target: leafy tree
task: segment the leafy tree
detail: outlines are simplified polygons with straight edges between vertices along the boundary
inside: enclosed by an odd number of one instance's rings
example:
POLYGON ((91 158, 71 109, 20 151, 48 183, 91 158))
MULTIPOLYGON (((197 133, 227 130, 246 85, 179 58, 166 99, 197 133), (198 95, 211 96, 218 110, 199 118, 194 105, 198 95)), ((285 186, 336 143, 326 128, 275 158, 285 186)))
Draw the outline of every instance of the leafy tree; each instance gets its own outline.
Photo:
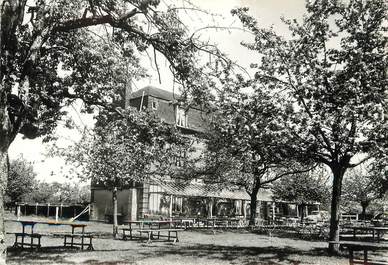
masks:
MULTIPOLYGON (((330 229, 329 241, 339 241, 339 211, 343 177, 346 171, 382 151, 388 145, 387 100, 387 63, 386 49, 387 37, 382 34, 386 31, 385 23, 387 16, 387 2, 382 0, 372 1, 353 0, 346 3, 335 0, 306 2, 307 13, 301 21, 283 19, 290 29, 290 37, 287 39, 275 33, 273 29, 261 29, 254 18, 249 16, 244 8, 233 10, 233 14, 237 15, 247 29, 251 31, 255 38, 253 43, 243 44, 249 49, 256 51, 260 54, 260 64, 255 65, 255 80, 272 91, 271 95, 275 98, 281 98, 284 108, 283 123, 295 143, 289 147, 303 160, 305 156, 329 167, 333 176, 330 229), (363 159, 357 159, 362 154, 366 154, 363 159), (285 98, 289 103, 284 103, 285 98)), ((329 244, 329 252, 338 252, 338 244, 329 244)))
POLYGON ((374 171, 368 171, 369 167, 363 168, 358 167, 348 171, 344 179, 343 188, 343 192, 342 197, 345 202, 354 202, 359 203, 362 208, 362 217, 365 219, 367 207, 375 200, 382 197, 383 182, 380 175, 376 176, 370 173, 374 171))
POLYGON ((80 186, 75 183, 62 183, 56 182, 48 183, 44 181, 35 182, 31 187, 31 192, 24 197, 26 201, 38 203, 54 203, 77 204, 88 204, 90 201, 90 187, 86 186, 80 186))
POLYGON ((378 188, 378 192, 381 198, 387 195, 388 189, 388 150, 384 151, 386 152, 380 152, 378 156, 376 156, 374 160, 370 165, 368 169, 370 173, 369 174, 373 180, 373 181, 377 181, 377 185, 374 185, 378 188))
POLYGON ((22 157, 19 157, 15 160, 10 160, 10 166, 9 173, 7 182, 8 182, 7 188, 5 193, 8 198, 7 203, 13 205, 17 202, 24 201, 27 195, 33 191, 36 180, 36 174, 34 171, 33 165, 26 160, 22 157))
POLYGON ((42 181, 38 181, 34 186, 34 189, 26 198, 27 201, 41 203, 45 203, 52 202, 53 196, 56 192, 56 191, 51 183, 47 183, 42 181))
POLYGON ((94 130, 94 134, 85 134, 83 138, 80 142, 71 148, 62 151, 62 155, 66 156, 68 162, 78 169, 78 175, 81 180, 92 180, 93 183, 101 185, 105 187, 112 192, 113 216, 113 233, 116 238, 118 232, 117 215, 117 191, 125 188, 137 181, 143 181, 147 179, 151 176, 158 176, 163 177, 167 175, 171 175, 174 171, 173 161, 182 150, 186 149, 185 144, 185 140, 180 137, 177 130, 172 126, 163 122, 153 113, 130 111, 128 109, 120 119, 110 117, 107 121, 101 118, 94 130))
POLYGON ((239 76, 236 80, 232 80, 227 73, 224 83, 225 88, 220 95, 217 103, 215 112, 212 116, 207 142, 207 150, 205 154, 205 166, 202 172, 206 177, 205 181, 209 183, 220 183, 224 189, 226 184, 236 187, 244 188, 250 196, 250 225, 255 225, 257 202, 257 197, 259 190, 266 187, 275 180, 285 176, 310 170, 307 166, 302 166, 293 161, 292 156, 287 153, 285 149, 287 138, 277 120, 280 109, 273 104, 272 98, 262 90, 256 87, 251 95, 241 91, 250 84, 244 82, 239 76))
POLYGON ((80 186, 78 193, 79 191, 77 198, 77 203, 82 204, 89 204, 91 200, 91 192, 90 187, 89 185, 85 185, 81 187, 80 186))
POLYGON ((295 175, 280 179, 280 180, 273 183, 272 189, 275 199, 276 199, 294 202, 301 206, 301 221, 303 221, 304 215, 304 209, 307 204, 313 202, 318 202, 324 204, 326 204, 330 196, 330 192, 329 187, 327 184, 327 180, 323 175, 319 175, 317 171, 312 171, 312 172, 295 175))
MULTIPOLYGON (((184 88, 187 96, 205 88, 203 70, 195 58, 198 52, 209 51, 218 57, 219 53, 213 46, 204 45, 196 38, 189 34, 188 29, 178 18, 183 9, 167 6, 159 6, 159 0, 144 1, 132 0, 102 1, 66 0, 44 1, 2 0, 0 14, 1 33, 0 40, 0 125, 0 181, 1 185, 0 202, 0 239, 4 239, 3 208, 4 191, 8 174, 7 161, 8 148, 19 132, 26 137, 33 138, 51 133, 60 118, 67 113, 61 108, 79 99, 84 100, 85 111, 92 111, 91 106, 105 107, 117 112, 121 111, 110 106, 123 87, 128 88, 131 78, 135 78, 142 73, 138 54, 150 50, 167 58, 176 79, 184 88), (67 70, 67 76, 60 70, 67 70)), ((5 260, 5 244, 0 242, 1 261, 5 260)), ((199 100, 194 96, 192 100, 199 100)))

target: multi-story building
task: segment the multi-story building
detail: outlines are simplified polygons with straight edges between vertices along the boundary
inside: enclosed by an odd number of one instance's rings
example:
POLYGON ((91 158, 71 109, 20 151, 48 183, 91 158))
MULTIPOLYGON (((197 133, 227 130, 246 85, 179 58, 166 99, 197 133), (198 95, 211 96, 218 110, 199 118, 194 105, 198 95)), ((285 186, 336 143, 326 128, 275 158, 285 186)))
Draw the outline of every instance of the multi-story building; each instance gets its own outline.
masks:
MULTIPOLYGON (((118 192, 118 211, 119 217, 122 221, 139 219, 151 215, 159 215, 168 217, 175 216, 211 216, 215 215, 224 216, 248 216, 250 196, 243 190, 235 190, 221 189, 217 186, 206 185, 200 181, 193 181, 189 184, 174 180, 161 182, 155 179, 142 183, 135 183, 118 192)), ((148 86, 133 93, 128 100, 130 106, 139 109, 150 109, 155 111, 161 119, 170 124, 175 124, 182 134, 192 138, 193 145, 197 151, 190 155, 196 155, 205 149, 205 144, 195 135, 206 130, 206 115, 198 108, 194 106, 185 111, 177 102, 177 96, 170 92, 150 86, 148 86)), ((112 193, 101 186, 92 185, 91 192, 91 219, 101 221, 112 215, 112 193)), ((257 211, 263 219, 267 219, 276 210, 273 206, 270 191, 264 190, 259 193, 258 198, 259 203, 257 211)))

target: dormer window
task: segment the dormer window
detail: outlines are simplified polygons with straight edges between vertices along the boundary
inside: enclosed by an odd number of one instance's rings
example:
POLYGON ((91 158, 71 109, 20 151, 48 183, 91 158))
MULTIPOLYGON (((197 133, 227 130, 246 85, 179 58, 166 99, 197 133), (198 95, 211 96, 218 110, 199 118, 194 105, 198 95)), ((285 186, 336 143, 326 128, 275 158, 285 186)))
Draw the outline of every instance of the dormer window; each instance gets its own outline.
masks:
POLYGON ((184 127, 188 127, 187 124, 187 112, 183 109, 182 109, 178 106, 176 106, 176 125, 179 126, 184 127))
POLYGON ((157 108, 157 102, 156 101, 152 101, 151 106, 153 110, 156 110, 157 108))

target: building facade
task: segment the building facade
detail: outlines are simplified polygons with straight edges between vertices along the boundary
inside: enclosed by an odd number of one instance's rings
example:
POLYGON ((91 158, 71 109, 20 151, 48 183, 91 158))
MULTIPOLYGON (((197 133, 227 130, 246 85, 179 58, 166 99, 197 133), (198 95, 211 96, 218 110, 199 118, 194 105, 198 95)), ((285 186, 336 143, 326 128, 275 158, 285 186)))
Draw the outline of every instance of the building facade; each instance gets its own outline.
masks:
MULTIPOLYGON (((206 185, 198 179, 189 184, 175 179, 161 182, 155 179, 142 183, 133 183, 118 192, 118 218, 119 222, 142 219, 151 216, 160 216, 167 217, 180 216, 201 217, 224 216, 249 216, 250 206, 249 208, 250 196, 243 190, 239 189, 233 190, 223 190, 216 186, 206 185)), ((207 124, 206 117, 200 108, 192 107, 187 110, 177 105, 177 96, 170 92, 150 86, 148 86, 133 93, 127 100, 126 106, 130 106, 139 110, 145 109, 154 110, 162 120, 170 124, 175 124, 182 134, 192 139, 192 145, 196 151, 190 155, 198 155, 205 149, 205 144, 195 135, 205 131, 207 124)), ((91 185, 91 220, 104 221, 111 221, 113 212, 112 201, 112 193, 100 185, 91 185)), ((258 216, 262 219, 274 218, 276 212, 285 207, 277 207, 272 200, 272 195, 270 191, 264 190, 258 193, 257 201, 259 201, 257 210, 258 216)))

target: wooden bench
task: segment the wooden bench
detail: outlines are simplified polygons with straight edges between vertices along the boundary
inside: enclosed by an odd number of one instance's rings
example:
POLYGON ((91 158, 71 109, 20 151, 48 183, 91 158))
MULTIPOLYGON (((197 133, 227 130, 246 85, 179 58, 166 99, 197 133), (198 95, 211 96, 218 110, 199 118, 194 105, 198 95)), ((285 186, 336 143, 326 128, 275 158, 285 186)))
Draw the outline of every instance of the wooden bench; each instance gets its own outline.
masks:
POLYGON ((339 244, 341 248, 344 247, 348 249, 349 253, 349 264, 351 265, 355 264, 374 265, 388 265, 388 261, 382 261, 372 260, 368 259, 368 251, 375 251, 384 249, 388 249, 388 244, 377 243, 373 242, 372 242, 350 241, 330 241, 327 243, 338 244, 339 244), (354 251, 363 251, 363 260, 355 259, 354 256, 354 251))
POLYGON ((123 228, 121 229, 123 232, 123 240, 127 240, 129 236, 130 241, 131 240, 136 237, 133 235, 133 231, 136 231, 140 229, 127 228, 123 228), (129 234, 127 233, 128 231, 129 233, 129 234))
POLYGON ((183 231, 185 230, 183 229, 172 229, 168 228, 166 229, 141 229, 137 230, 139 233, 140 238, 143 239, 142 235, 143 233, 147 234, 147 243, 151 243, 154 238, 155 240, 154 236, 158 239, 163 238, 167 238, 167 241, 171 241, 173 238, 173 242, 179 242, 178 232, 183 231), (165 233, 166 231, 166 234, 162 234, 160 233, 165 233))
POLYGON ((94 250, 93 243, 92 238, 93 240, 93 234, 89 233, 57 233, 53 235, 65 238, 64 239, 64 247, 77 247, 79 246, 83 251, 87 246, 86 250, 94 250), (75 241, 76 238, 79 241, 75 241))
POLYGON ((23 248, 26 246, 33 248, 33 247, 40 248, 41 246, 41 239, 42 235, 37 233, 14 233, 15 235, 15 241, 13 247, 19 247, 23 248), (26 237, 30 238, 29 242, 26 242, 26 237), (18 239, 20 238, 21 240, 19 241, 18 239), (35 240, 36 238, 37 242, 35 240))

